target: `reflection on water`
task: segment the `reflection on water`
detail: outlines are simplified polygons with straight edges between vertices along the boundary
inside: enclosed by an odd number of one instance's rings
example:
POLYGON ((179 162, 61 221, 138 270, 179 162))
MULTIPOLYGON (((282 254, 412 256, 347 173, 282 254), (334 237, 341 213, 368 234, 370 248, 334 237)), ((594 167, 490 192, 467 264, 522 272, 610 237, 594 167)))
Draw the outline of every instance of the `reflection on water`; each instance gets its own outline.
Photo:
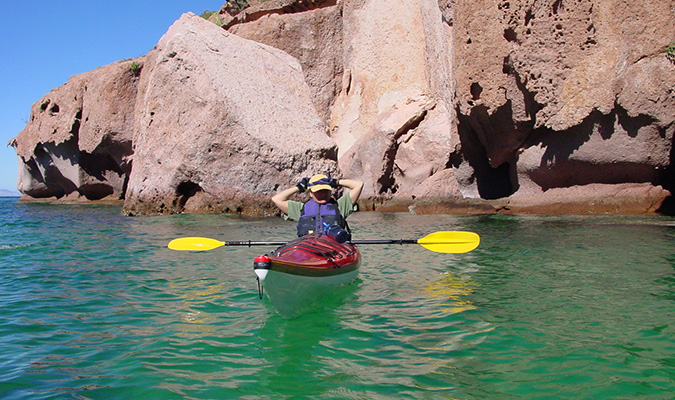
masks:
POLYGON ((345 373, 325 365, 331 358, 328 344, 336 335, 340 335, 340 317, 338 311, 343 302, 352 296, 355 284, 339 291, 333 300, 328 300, 302 317, 289 319, 276 314, 271 314, 258 333, 259 341, 256 345, 262 357, 266 360, 265 367, 261 370, 255 383, 260 393, 273 393, 283 396, 301 396, 309 398, 321 398, 336 389, 328 377, 345 373))
POLYGON ((468 298, 474 291, 476 287, 475 283, 467 279, 462 279, 448 272, 445 277, 429 284, 424 288, 424 293, 429 296, 448 300, 447 307, 442 311, 453 314, 475 309, 475 306, 468 298))

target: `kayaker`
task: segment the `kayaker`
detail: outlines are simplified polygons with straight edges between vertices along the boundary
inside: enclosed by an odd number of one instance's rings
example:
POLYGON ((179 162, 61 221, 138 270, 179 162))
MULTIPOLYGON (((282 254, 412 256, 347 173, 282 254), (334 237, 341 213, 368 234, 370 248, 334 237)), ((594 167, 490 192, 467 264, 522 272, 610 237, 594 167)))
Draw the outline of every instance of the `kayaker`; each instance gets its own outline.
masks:
POLYGON ((285 215, 286 219, 298 221, 297 228, 298 236, 303 236, 310 233, 324 233, 332 226, 337 226, 348 231, 346 219, 354 210, 354 205, 357 201, 363 188, 363 181, 348 179, 334 179, 322 174, 317 174, 309 178, 304 178, 295 186, 284 190, 271 197, 274 203, 285 215), (290 197, 297 193, 302 193, 306 191, 309 193, 309 200, 302 202, 290 200, 290 197), (339 188, 340 186, 349 190, 336 200, 333 196, 333 190, 339 188))

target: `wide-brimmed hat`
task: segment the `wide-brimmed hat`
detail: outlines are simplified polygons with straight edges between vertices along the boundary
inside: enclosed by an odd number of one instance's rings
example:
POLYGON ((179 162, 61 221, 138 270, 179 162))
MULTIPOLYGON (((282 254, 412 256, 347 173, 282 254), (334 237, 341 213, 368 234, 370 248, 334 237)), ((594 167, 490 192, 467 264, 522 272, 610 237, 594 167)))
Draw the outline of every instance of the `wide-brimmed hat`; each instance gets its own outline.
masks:
POLYGON ((328 184, 330 180, 326 175, 320 174, 316 174, 310 178, 309 182, 307 186, 310 191, 314 192, 322 190, 332 190, 332 187, 328 184))

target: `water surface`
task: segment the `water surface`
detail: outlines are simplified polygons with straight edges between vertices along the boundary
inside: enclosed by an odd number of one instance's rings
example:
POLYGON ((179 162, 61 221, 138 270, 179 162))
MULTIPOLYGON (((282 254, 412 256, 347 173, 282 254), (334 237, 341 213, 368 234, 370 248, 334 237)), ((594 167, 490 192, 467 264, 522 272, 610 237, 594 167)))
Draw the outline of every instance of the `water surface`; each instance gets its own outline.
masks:
POLYGON ((201 253, 175 252, 165 248, 169 240, 183 236, 204 236, 224 240, 287 240, 294 231, 293 224, 276 218, 251 219, 222 215, 182 215, 136 218, 122 217, 117 206, 25 204, 0 198, 0 383, 0 399, 74 398, 79 399, 143 398, 164 399, 269 399, 292 398, 343 399, 550 399, 671 399, 675 390, 675 218, 647 216, 541 217, 503 216, 464 216, 355 213, 349 220, 357 239, 410 239, 440 230, 469 230, 482 235, 481 247, 467 254, 437 254, 416 245, 363 245, 363 262, 357 282, 327 298, 312 311, 290 320, 277 314, 266 300, 259 299, 251 260, 271 247, 225 247, 201 253))

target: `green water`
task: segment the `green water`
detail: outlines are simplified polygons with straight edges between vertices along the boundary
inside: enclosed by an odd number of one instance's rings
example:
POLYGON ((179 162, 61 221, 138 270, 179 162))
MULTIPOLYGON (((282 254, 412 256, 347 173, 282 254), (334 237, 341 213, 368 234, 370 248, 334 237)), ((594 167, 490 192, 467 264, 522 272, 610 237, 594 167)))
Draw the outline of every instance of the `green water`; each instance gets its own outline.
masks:
POLYGON ((435 254, 415 245, 363 245, 363 261, 358 282, 332 295, 312 311, 290 320, 277 315, 266 300, 259 300, 251 259, 271 249, 264 247, 226 247, 202 253, 173 252, 165 247, 168 240, 183 236, 203 236, 226 240, 286 240, 293 232, 293 224, 276 219, 246 219, 220 215, 123 218, 118 207, 20 204, 14 200, 0 199, 0 399, 230 399, 636 399, 673 399, 675 382, 675 219, 664 217, 615 217, 419 216, 399 214, 355 213, 350 220, 356 239, 418 238, 437 230, 469 230, 482 235, 481 247, 468 254, 435 254))

